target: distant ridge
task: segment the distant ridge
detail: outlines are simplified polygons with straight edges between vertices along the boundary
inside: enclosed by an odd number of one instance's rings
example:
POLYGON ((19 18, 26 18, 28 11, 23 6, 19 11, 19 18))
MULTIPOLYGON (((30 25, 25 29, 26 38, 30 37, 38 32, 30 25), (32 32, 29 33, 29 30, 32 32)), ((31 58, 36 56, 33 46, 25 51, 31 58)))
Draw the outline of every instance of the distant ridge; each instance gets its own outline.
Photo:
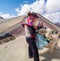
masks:
POLYGON ((8 19, 4 22, 0 24, 0 34, 4 34, 9 32, 13 30, 13 29, 17 27, 17 24, 21 22, 24 17, 25 16, 20 16, 18 17, 13 18, 9 19, 8 19))
POLYGON ((56 31, 60 32, 60 27, 57 26, 44 17, 42 15, 38 14, 39 18, 40 21, 48 27, 55 30, 56 31))
MULTIPOLYGON (((20 17, 10 18, 12 19, 7 19, 7 21, 0 24, 0 34, 9 33, 9 32, 13 34, 18 34, 16 35, 21 34, 22 34, 24 30, 22 26, 21 27, 21 22, 24 21, 25 16, 18 16, 20 17), (20 28, 20 29, 19 30, 19 28, 20 28), (20 33, 19 34, 19 32, 20 32, 20 33)), ((40 14, 36 14, 39 16, 39 21, 40 21, 46 26, 50 28, 55 30, 56 31, 60 32, 60 27, 57 26, 51 22, 41 15, 40 14)))
POLYGON ((59 24, 58 22, 54 24, 57 25, 59 27, 60 27, 60 23, 59 24))

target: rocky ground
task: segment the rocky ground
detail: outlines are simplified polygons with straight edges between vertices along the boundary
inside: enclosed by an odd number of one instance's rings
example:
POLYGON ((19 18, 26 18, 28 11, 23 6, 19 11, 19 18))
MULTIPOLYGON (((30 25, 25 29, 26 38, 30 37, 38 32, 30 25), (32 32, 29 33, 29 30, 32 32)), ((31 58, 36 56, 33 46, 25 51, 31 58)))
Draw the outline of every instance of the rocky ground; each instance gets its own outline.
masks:
MULTIPOLYGON (((28 58, 28 51, 27 47, 28 49, 28 44, 26 43, 25 38, 24 36, 20 36, 18 37, 13 41, 9 41, 11 42, 5 43, 0 45, 0 61, 33 61, 33 58, 31 59, 28 58)), ((53 54, 52 52, 51 54, 48 50, 48 48, 45 48, 41 50, 39 50, 39 55, 40 61, 60 61, 60 41, 58 44, 58 48, 54 50, 53 54)))

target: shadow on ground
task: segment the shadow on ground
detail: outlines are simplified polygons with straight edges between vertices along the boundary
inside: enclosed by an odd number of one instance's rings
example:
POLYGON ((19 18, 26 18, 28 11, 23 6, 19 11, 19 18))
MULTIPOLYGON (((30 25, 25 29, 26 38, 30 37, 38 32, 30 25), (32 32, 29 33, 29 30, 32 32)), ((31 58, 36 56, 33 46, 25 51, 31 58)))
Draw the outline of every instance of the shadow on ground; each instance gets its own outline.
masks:
POLYGON ((52 53, 48 51, 44 52, 45 53, 40 53, 40 57, 41 56, 45 58, 41 61, 53 61, 51 60, 56 59, 60 60, 60 48, 59 46, 57 50, 56 48, 53 52, 54 53, 52 53))

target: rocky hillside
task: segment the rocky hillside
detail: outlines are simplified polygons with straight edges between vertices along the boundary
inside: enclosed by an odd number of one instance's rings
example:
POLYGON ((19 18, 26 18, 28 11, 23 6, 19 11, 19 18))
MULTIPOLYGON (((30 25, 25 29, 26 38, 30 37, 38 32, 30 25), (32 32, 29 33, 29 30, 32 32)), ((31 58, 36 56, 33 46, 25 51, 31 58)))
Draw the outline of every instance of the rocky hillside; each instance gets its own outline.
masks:
POLYGON ((54 24, 60 27, 60 23, 57 22, 57 23, 54 24))

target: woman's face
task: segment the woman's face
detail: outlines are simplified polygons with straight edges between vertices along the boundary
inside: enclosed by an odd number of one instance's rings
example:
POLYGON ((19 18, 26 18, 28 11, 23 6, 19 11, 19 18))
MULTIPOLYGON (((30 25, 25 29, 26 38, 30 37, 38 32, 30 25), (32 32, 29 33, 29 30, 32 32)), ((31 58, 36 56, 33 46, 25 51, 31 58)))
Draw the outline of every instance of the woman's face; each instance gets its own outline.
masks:
POLYGON ((36 18, 32 20, 32 21, 35 27, 36 26, 38 25, 38 19, 36 18))

